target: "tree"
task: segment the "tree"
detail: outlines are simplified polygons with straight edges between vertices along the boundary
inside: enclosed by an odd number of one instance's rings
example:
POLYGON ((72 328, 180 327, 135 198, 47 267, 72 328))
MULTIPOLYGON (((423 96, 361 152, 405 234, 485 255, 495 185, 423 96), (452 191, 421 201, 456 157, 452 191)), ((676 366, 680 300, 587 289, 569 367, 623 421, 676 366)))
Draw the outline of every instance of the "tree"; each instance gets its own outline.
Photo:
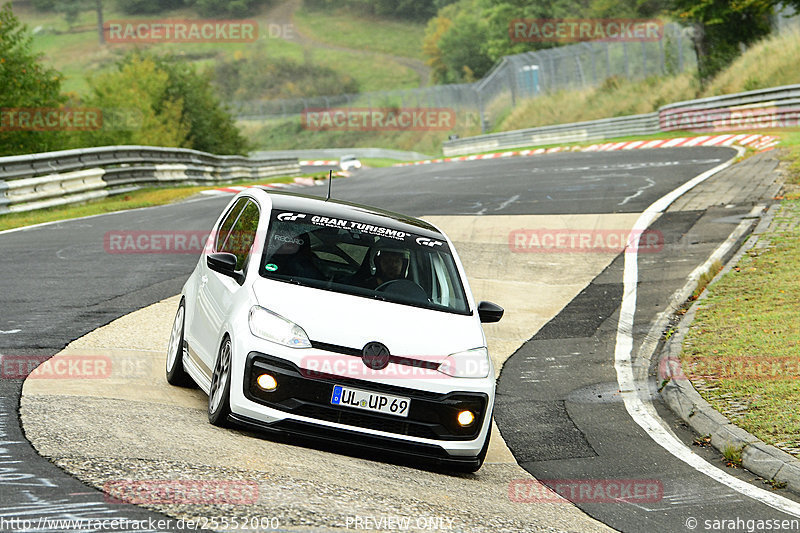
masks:
POLYGON ((88 145, 133 144, 190 148, 219 154, 241 154, 247 151, 247 142, 240 134, 231 115, 223 106, 210 85, 210 75, 199 75, 193 67, 167 56, 157 56, 142 52, 133 52, 118 62, 116 71, 100 75, 91 81, 92 94, 85 104, 103 110, 104 120, 103 129, 98 132, 88 132, 82 135, 82 142, 88 145))
POLYGON ((429 57, 428 64, 432 67, 435 81, 442 83, 470 82, 481 77, 491 68, 493 61, 487 52, 486 43, 489 39, 489 29, 475 0, 462 0, 457 3, 448 5, 440 10, 438 16, 429 22, 422 48, 429 57))
POLYGON ((243 17, 251 15, 255 12, 257 8, 270 0, 189 0, 189 4, 194 4, 199 13, 203 16, 212 17, 217 17, 221 16, 228 17, 243 17))
POLYGON ((247 53, 238 54, 234 59, 217 62, 214 68, 214 84, 221 97, 226 100, 257 100, 327 96, 359 92, 359 85, 351 76, 338 72, 327 66, 316 64, 310 58, 303 63, 287 58, 275 58, 262 48, 258 48, 247 53))
POLYGON ((125 144, 176 147, 190 147, 189 135, 190 127, 184 116, 184 100, 169 93, 169 74, 159 69, 151 58, 133 56, 118 64, 118 70, 102 74, 90 81, 92 94, 86 101, 87 105, 102 110, 104 118, 101 130, 82 133, 83 144, 98 146, 102 145, 125 144), (132 124, 116 124, 112 119, 121 116, 134 116, 137 120, 132 124))
POLYGON ((0 154, 7 155, 46 151, 58 149, 64 141, 64 132, 44 131, 13 131, 3 115, 7 111, 22 108, 58 108, 66 101, 65 97, 61 95, 61 75, 55 70, 45 67, 38 61, 39 57, 31 52, 32 38, 27 29, 14 15, 10 4, 4 4, 0 10, 0 154))
POLYGON ((439 83, 444 82, 447 78, 448 70, 448 66, 444 59, 442 51, 439 45, 444 34, 452 27, 453 21, 443 15, 439 15, 428 22, 422 48, 424 54, 428 57, 427 64, 431 67, 434 80, 439 83))
POLYGON ((790 5, 800 9, 800 0, 675 0, 674 15, 681 20, 694 26, 693 40, 698 60, 698 69, 701 81, 705 82, 731 62, 741 52, 740 47, 749 45, 768 34, 771 30, 770 19, 776 7, 783 5, 790 5))
POLYGON ((155 58, 156 66, 168 75, 167 99, 183 99, 182 120, 189 126, 188 137, 192 149, 221 154, 245 154, 248 148, 246 139, 241 135, 230 112, 222 105, 211 84, 213 73, 198 74, 192 66, 168 57, 155 58))

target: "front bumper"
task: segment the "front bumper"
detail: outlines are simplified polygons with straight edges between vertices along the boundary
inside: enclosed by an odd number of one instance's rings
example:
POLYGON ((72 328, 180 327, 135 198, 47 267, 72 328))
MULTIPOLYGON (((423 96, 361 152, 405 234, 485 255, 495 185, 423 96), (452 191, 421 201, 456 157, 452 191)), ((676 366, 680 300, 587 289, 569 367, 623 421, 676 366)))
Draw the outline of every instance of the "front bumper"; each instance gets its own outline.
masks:
POLYGON ((252 351, 247 357, 243 378, 243 393, 247 400, 288 416, 275 421, 274 414, 266 421, 259 421, 251 415, 233 414, 233 420, 243 425, 258 427, 265 430, 299 434, 393 451, 431 458, 446 462, 451 460, 463 465, 475 459, 488 431, 487 416, 491 414, 490 395, 480 392, 450 392, 444 394, 368 381, 319 374, 311 375, 287 360, 252 351), (410 398, 411 402, 407 419, 400 417, 330 404, 334 385, 343 385, 369 391, 410 398), (273 392, 262 391, 256 384, 257 377, 264 372, 274 375, 280 386, 273 392), (475 415, 475 422, 466 428, 459 426, 456 421, 457 412, 469 408, 475 415), (476 448, 472 454, 462 455, 466 448, 476 448), (457 452, 448 454, 448 448, 457 452))

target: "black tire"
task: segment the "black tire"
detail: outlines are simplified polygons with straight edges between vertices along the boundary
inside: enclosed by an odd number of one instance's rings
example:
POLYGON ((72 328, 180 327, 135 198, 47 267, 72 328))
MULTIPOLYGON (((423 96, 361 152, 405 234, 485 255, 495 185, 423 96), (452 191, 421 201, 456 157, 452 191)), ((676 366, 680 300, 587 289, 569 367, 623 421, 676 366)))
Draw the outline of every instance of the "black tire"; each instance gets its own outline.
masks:
POLYGON ((183 352, 185 317, 185 303, 182 298, 176 314, 168 347, 166 361, 166 378, 167 382, 174 386, 191 387, 195 384, 192 379, 186 372, 183 365, 183 352))
POLYGON ((213 373, 211 385, 209 393, 208 416, 209 422, 213 425, 220 427, 228 427, 228 417, 230 410, 231 358, 231 343, 230 338, 225 337, 220 348, 213 373))

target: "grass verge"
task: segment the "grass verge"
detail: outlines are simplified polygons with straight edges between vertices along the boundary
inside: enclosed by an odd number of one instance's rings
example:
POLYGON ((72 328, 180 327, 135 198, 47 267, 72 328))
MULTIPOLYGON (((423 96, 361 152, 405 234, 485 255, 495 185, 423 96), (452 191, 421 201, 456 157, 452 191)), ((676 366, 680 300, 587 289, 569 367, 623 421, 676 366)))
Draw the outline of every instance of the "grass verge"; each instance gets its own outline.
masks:
POLYGON ((294 13, 294 22, 301 34, 312 36, 315 40, 337 46, 360 50, 366 50, 410 58, 423 59, 422 44, 425 32, 425 24, 363 16, 346 9, 342 9, 332 12, 303 8, 294 13))
POLYGON ((770 246, 752 248, 729 273, 707 288, 708 296, 699 308, 683 346, 682 362, 684 371, 700 393, 713 407, 727 416, 731 421, 769 444, 774 445, 800 458, 800 306, 800 285, 797 280, 797 273, 800 269, 800 199, 795 195, 784 200, 769 232, 762 237, 770 246))

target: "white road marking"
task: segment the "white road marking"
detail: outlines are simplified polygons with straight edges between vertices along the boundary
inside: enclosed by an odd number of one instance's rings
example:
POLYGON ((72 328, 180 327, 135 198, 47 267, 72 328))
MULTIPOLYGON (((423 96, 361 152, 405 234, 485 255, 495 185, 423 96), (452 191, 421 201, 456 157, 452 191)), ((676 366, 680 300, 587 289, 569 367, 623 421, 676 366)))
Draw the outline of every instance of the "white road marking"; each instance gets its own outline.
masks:
POLYGON ((503 202, 501 204, 495 211, 499 211, 504 209, 516 201, 520 198, 520 195, 515 195, 503 202))
MULTIPOLYGON (((632 418, 653 440, 678 459, 714 480, 748 497, 788 514, 800 517, 800 504, 779 495, 757 487, 730 475, 707 462, 687 447, 659 423, 647 398, 648 387, 646 383, 639 383, 634 377, 632 360, 634 315, 636 309, 638 274, 638 260, 637 245, 624 254, 623 295, 616 337, 615 364, 618 384, 626 409, 632 418)), ((699 175, 656 201, 645 210, 634 225, 629 237, 629 247, 653 221, 661 213, 680 196, 733 163, 732 159, 699 175)), ((745 149, 736 148, 740 157, 745 149)))
POLYGON ((652 178, 646 177, 645 178, 648 184, 641 187, 635 193, 624 198, 623 201, 617 204, 619 206, 625 205, 627 203, 631 200, 643 194, 645 190, 654 186, 656 182, 652 178))
POLYGON ((167 204, 152 206, 129 209, 80 217, 66 219, 47 222, 0 231, 0 235, 26 231, 43 227, 67 223, 71 223, 75 221, 92 219, 102 217, 114 216, 123 213, 128 213, 136 211, 152 210, 186 204, 194 203, 202 201, 215 200, 217 197, 200 197, 200 198, 185 200, 178 203, 167 204))
POLYGON ((21 329, 15 329, 11 330, 0 330, 0 334, 6 335, 7 334, 13 334, 21 332, 21 329))

